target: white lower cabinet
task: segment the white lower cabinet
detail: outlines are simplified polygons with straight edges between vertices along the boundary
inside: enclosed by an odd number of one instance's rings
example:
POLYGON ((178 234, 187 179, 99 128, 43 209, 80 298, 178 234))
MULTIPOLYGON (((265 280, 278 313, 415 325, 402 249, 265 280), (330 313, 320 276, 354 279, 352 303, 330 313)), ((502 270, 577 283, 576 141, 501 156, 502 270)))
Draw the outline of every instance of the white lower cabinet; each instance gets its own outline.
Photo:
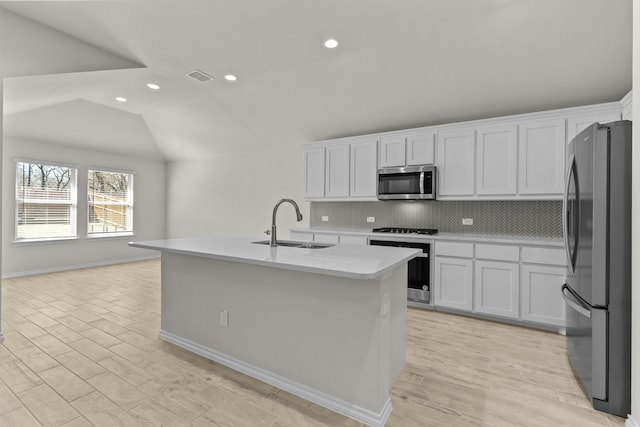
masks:
POLYGON ((313 241, 321 243, 338 244, 338 243, 347 244, 353 244, 368 245, 368 236, 364 235, 337 234, 335 233, 317 233, 301 231, 290 231, 290 236, 292 240, 299 241, 313 241))
POLYGON ((339 238, 339 242, 343 244, 354 244, 367 245, 368 243, 368 237, 366 236, 344 235, 340 235, 339 238))
POLYGON ((335 244, 339 243, 340 237, 339 235, 335 234, 319 234, 315 233, 313 239, 314 242, 326 243, 335 244))
POLYGON ((473 259, 465 258, 435 257, 435 270, 434 303, 436 306, 440 306, 470 311, 472 310, 473 287, 473 259))
POLYGON ((515 263, 494 261, 476 260, 475 262, 474 311, 476 312, 516 319, 519 317, 519 300, 520 296, 519 275, 519 264, 515 263))
POLYGON ((521 269, 522 277, 522 319, 528 321, 550 325, 562 326, 566 326, 566 310, 564 301, 561 296, 561 287, 564 282, 564 277, 566 273, 566 269, 561 267, 538 265, 531 265, 523 264, 521 269))
POLYGON ((566 326, 565 306, 560 291, 565 273, 566 259, 563 249, 539 246, 533 247, 526 246, 477 243, 466 243, 439 241, 435 244, 434 277, 434 306, 450 308, 468 312, 547 326, 566 326))
POLYGON ((290 236, 291 240, 298 241, 313 241, 314 236, 313 233, 302 232, 294 231, 290 231, 290 236))

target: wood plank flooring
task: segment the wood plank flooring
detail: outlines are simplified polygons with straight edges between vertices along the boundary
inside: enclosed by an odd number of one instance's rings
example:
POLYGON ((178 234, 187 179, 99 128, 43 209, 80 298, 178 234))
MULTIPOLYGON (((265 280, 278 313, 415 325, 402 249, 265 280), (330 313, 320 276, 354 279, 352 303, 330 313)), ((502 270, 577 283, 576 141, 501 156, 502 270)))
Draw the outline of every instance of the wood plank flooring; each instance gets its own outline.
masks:
MULTIPOLYGON (((308 426, 357 426, 361 424, 159 340, 160 264, 157 260, 3 280, 3 327, 5 342, 0 345, 0 426, 225 426, 303 427, 308 426)), ((406 367, 392 389, 393 412, 387 424, 391 427, 456 426, 624 426, 624 419, 593 410, 572 374, 567 360, 563 337, 557 334, 418 309, 408 309, 408 358, 406 367)))

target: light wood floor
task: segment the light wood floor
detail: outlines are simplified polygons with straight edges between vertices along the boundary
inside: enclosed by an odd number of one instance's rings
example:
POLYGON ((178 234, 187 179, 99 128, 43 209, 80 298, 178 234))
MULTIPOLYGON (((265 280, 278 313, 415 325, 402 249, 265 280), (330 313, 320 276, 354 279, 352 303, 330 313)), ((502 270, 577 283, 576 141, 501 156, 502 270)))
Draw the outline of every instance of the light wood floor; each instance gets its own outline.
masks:
MULTIPOLYGON (((361 426, 356 422, 159 340, 159 261, 143 262, 6 280, 3 284, 3 329, 6 339, 0 347, 0 426, 160 426, 268 426, 272 427, 337 426, 361 426)), ((623 426, 625 420, 593 410, 571 373, 566 356, 563 337, 556 334, 416 309, 408 309, 408 363, 392 391, 393 410, 388 427, 439 426, 623 426)))

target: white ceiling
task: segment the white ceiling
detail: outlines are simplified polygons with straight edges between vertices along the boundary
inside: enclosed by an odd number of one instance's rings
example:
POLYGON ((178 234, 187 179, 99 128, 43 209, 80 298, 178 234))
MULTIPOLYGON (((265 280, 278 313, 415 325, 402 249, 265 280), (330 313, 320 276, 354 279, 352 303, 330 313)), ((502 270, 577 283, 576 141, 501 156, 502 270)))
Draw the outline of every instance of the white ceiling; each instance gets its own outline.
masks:
POLYGON ((14 136, 169 159, 195 158, 359 134, 619 100, 631 87, 632 0, 134 0, 126 1, 0 1, 1 7, 56 29, 148 68, 12 78, 5 81, 5 132, 14 136), (184 76, 196 68, 216 77, 211 83, 200 83, 184 76), (328 36, 337 38, 341 45, 332 51, 321 46, 328 36), (147 81, 159 82, 161 90, 152 92, 144 86, 147 81), (113 101, 117 93, 130 99, 124 105, 113 101), (227 72, 239 76, 232 84, 222 78, 227 72))

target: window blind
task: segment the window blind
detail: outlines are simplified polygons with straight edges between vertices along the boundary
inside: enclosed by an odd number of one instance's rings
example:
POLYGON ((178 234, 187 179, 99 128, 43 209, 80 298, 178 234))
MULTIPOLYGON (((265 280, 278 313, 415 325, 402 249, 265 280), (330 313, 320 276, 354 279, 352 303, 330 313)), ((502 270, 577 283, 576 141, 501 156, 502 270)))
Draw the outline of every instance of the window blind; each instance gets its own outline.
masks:
POLYGON ((105 234, 124 233, 133 233, 133 174, 128 173, 89 169, 88 174, 88 235, 93 236, 105 234))
POLYGON ((76 190, 75 185, 77 170, 71 167, 24 162, 17 162, 16 187, 16 240, 43 240, 76 237, 76 190))

